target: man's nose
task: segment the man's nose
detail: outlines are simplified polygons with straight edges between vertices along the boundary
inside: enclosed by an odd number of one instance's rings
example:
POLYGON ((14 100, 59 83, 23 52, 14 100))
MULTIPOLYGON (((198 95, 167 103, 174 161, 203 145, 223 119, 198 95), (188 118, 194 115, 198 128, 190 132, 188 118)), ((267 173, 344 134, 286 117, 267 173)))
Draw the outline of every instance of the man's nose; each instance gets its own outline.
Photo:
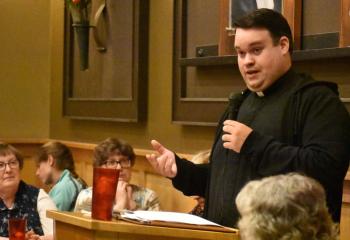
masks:
POLYGON ((249 53, 247 54, 246 55, 244 59, 244 64, 247 66, 253 65, 255 62, 255 61, 254 57, 250 54, 249 53))

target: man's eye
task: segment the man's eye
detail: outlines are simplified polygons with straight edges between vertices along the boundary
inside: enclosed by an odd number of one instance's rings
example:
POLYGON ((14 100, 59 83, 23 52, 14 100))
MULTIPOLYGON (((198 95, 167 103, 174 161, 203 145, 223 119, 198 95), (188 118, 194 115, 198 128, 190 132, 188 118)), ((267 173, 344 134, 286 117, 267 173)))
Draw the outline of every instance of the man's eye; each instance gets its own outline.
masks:
POLYGON ((243 58, 245 56, 245 52, 239 51, 237 53, 239 57, 243 58))
POLYGON ((262 49, 263 48, 254 48, 253 51, 254 54, 256 55, 261 53, 262 49))

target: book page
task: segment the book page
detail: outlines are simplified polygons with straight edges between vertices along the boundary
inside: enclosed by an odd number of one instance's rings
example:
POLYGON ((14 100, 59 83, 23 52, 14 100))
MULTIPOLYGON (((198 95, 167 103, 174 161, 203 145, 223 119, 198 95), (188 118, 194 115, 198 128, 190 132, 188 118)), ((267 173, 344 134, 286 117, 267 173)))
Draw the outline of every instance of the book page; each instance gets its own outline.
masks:
POLYGON ((216 226, 220 227, 222 226, 215 223, 200 217, 193 215, 185 213, 170 212, 154 211, 122 211, 120 214, 121 217, 137 221, 144 222, 161 221, 175 223, 180 223, 198 225, 212 226, 216 226))

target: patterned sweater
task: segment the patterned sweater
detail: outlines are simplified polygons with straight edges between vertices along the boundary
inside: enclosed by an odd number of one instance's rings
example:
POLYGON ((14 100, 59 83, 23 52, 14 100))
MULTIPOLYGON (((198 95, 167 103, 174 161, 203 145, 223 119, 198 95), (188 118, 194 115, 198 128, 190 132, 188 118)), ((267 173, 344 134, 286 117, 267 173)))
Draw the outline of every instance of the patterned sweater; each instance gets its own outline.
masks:
MULTIPOLYGON (((132 188, 132 197, 136 204, 136 209, 134 210, 145 210, 156 211, 160 210, 160 206, 158 197, 154 191, 150 189, 130 184, 132 188)), ((74 211, 79 212, 91 212, 92 204, 92 187, 83 190, 79 193, 74 210, 74 211)))

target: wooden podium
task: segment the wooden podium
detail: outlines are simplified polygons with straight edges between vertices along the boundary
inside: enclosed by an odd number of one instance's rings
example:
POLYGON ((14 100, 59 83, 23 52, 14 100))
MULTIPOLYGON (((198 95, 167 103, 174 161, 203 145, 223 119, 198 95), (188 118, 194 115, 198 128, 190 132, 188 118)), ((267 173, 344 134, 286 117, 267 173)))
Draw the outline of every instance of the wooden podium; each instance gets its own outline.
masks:
POLYGON ((106 221, 94 220, 89 217, 85 217, 81 213, 77 213, 53 211, 47 211, 47 216, 54 220, 54 240, 109 240, 113 239, 118 240, 171 240, 179 239, 218 240, 239 240, 238 232, 221 232, 202 230, 198 230, 178 228, 136 224, 127 222, 120 220, 106 221))

